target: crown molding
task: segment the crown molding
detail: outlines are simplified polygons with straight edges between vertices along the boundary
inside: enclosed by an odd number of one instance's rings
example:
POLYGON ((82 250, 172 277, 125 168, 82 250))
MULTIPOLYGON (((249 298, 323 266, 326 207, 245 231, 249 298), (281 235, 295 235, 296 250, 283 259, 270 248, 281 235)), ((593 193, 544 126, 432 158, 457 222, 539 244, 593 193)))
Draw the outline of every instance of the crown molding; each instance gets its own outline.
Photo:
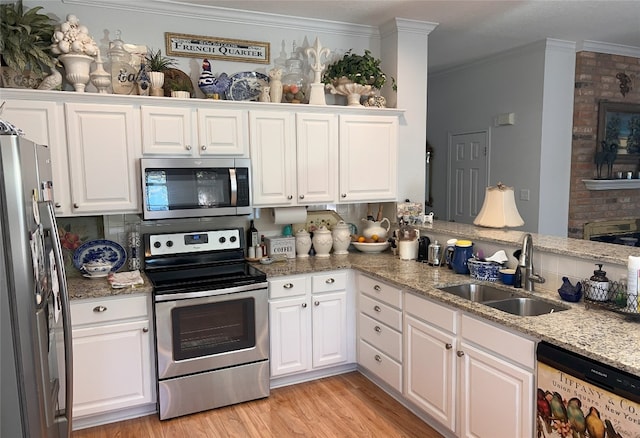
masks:
POLYGON ((392 34, 401 33, 408 33, 427 36, 439 25, 439 23, 414 20, 402 18, 395 18, 383 24, 379 28, 381 37, 385 37, 392 34))
POLYGON ((584 40, 576 45, 576 52, 585 51, 616 55, 640 58, 640 47, 629 46, 595 41, 584 40))

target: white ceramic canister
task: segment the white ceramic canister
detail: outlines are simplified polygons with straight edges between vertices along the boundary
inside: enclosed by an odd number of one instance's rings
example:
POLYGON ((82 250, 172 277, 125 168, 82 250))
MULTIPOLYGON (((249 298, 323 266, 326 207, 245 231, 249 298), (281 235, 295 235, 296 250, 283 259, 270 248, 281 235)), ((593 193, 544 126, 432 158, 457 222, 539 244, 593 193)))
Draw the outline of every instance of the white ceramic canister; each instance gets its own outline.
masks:
POLYGON ((342 220, 334 224, 332 231, 333 246, 334 254, 340 255, 341 254, 348 254, 348 249, 351 243, 351 235, 349 226, 342 220))
POLYGON ((330 231, 325 226, 321 226, 321 227, 314 231, 312 241, 315 252, 317 257, 329 257, 333 244, 333 239, 330 231))
POLYGON ((295 237, 296 257, 302 258, 309 257, 309 252, 311 248, 312 244, 311 237, 309 233, 304 229, 300 229, 300 230, 296 232, 295 237))

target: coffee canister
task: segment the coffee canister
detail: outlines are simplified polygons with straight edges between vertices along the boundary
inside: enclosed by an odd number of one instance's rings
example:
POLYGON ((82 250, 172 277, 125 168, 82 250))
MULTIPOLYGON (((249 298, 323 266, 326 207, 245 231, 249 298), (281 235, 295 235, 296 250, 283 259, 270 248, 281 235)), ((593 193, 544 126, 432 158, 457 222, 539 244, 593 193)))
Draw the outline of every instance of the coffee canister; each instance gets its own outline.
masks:
POLYGON ((436 239, 433 243, 429 244, 428 249, 428 264, 434 266, 440 266, 442 262, 442 247, 436 239))

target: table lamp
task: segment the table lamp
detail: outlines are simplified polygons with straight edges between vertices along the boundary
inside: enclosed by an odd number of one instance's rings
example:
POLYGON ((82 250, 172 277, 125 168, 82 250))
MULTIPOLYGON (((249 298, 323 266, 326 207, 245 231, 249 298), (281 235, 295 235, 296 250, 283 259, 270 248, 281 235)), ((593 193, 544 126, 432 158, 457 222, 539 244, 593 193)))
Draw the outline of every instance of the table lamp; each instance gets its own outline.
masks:
POLYGON ((517 209, 515 199, 513 187, 509 187, 499 182, 496 186, 486 187, 484 202, 479 213, 473 223, 479 226, 493 228, 516 227, 524 225, 524 222, 517 209))

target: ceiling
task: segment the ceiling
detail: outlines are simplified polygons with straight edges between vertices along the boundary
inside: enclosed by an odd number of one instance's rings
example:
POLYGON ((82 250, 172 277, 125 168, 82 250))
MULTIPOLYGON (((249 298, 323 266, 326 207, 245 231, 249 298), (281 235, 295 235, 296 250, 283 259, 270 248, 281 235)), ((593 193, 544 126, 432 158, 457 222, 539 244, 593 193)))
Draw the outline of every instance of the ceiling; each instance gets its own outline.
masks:
POLYGON ((478 0, 466 1, 446 0, 275 0, 177 0, 184 3, 228 8, 376 26, 382 24, 395 17, 439 23, 429 36, 429 70, 432 73, 549 37, 576 42, 592 41, 640 48, 640 0, 615 1, 565 0, 510 1, 478 0))

